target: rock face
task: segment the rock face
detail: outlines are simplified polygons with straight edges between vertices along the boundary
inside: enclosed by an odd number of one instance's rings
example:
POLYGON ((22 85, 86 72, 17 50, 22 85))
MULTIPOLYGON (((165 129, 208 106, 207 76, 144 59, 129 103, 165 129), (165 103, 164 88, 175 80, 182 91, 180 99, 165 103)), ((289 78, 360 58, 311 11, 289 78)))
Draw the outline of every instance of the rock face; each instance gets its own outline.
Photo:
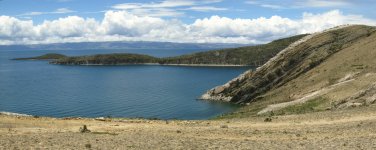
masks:
POLYGON ((376 82, 368 87, 349 97, 338 102, 333 106, 338 109, 342 109, 346 108, 353 107, 365 106, 373 104, 376 102, 376 82))
POLYGON ((226 95, 224 95, 225 91, 238 84, 243 82, 252 75, 252 70, 248 70, 242 74, 226 83, 226 84, 219 86, 216 87, 208 91, 200 97, 200 99, 207 100, 212 100, 230 102, 232 98, 233 97, 226 95))
POLYGON ((283 50, 265 64, 253 71, 248 71, 236 78, 221 86, 216 87, 208 91, 200 97, 201 99, 210 100, 217 100, 231 102, 240 104, 244 104, 252 102, 260 98, 261 95, 271 90, 279 87, 309 71, 323 62, 331 56, 336 53, 358 41, 360 38, 369 36, 376 30, 374 27, 359 25, 348 25, 344 26, 341 26, 309 35, 295 42, 283 50))

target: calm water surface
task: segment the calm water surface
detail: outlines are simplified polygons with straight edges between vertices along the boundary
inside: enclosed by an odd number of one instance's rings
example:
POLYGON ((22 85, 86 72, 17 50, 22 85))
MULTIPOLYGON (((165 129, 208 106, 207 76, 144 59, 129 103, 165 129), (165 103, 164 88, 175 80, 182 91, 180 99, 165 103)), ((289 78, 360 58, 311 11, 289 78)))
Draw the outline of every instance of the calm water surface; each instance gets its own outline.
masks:
POLYGON ((62 117, 72 116, 89 117, 109 116, 116 117, 142 117, 149 118, 154 117, 164 119, 206 119, 224 113, 230 112, 235 110, 238 106, 222 103, 218 103, 196 100, 205 91, 215 86, 222 84, 235 77, 249 68, 241 67, 193 67, 159 66, 136 65, 124 66, 69 66, 51 65, 46 61, 12 61, 11 58, 36 56, 43 54, 54 52, 69 55, 80 55, 104 53, 127 52, 153 55, 157 57, 173 56, 183 54, 195 52, 200 50, 100 50, 77 50, 55 51, 0 51, 0 111, 7 111, 41 116, 62 117))

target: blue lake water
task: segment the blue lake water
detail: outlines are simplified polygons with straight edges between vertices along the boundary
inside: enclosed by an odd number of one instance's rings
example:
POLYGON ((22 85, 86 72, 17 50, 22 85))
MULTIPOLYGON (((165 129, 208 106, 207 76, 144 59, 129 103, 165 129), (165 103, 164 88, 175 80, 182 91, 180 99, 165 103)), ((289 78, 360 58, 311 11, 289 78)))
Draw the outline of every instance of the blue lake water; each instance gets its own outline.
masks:
POLYGON ((211 88, 224 83, 250 68, 244 67, 194 67, 160 66, 137 65, 123 66, 71 66, 51 65, 46 61, 13 61, 12 58, 36 56, 52 52, 70 55, 80 55, 104 53, 134 53, 147 54, 158 57, 173 56, 200 51, 201 50, 83 50, 47 51, 42 50, 38 51, 0 51, 0 111, 4 111, 43 116, 60 117, 76 116, 77 117, 98 117, 102 116, 123 117, 138 117, 168 119, 205 119, 213 117, 223 113, 227 113, 235 110, 237 106, 229 104, 196 100, 202 93, 211 88))

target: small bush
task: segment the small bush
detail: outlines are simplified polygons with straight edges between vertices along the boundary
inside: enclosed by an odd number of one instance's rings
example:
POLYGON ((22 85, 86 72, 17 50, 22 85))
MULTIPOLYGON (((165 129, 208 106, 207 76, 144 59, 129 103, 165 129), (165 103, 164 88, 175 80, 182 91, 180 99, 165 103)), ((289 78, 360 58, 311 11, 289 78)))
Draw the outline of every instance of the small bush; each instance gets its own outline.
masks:
POLYGON ((85 147, 89 149, 91 149, 92 145, 91 147, 91 144, 85 144, 85 147))
POLYGON ((268 117, 264 119, 264 122, 272 122, 272 118, 270 117, 268 117))

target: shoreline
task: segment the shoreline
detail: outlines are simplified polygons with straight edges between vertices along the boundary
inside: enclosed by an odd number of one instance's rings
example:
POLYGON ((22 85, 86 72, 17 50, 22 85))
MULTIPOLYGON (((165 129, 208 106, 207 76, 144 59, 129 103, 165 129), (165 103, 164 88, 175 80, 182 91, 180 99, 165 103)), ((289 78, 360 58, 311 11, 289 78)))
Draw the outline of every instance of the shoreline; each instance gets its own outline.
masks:
POLYGON ((21 117, 33 117, 33 115, 19 113, 9 112, 4 111, 0 111, 0 115, 10 116, 21 117))
POLYGON ((95 120, 99 121, 112 120, 136 120, 155 121, 206 121, 211 120, 214 118, 198 119, 167 119, 148 117, 108 117, 104 116, 94 117, 90 117, 72 116, 58 117, 48 116, 30 115, 31 114, 18 113, 14 112, 0 111, 0 116, 18 117, 33 118, 45 118, 63 120, 72 120, 70 119, 77 120, 81 120, 79 119, 86 120, 95 120))
POLYGON ((158 65, 165 66, 192 66, 197 67, 195 66, 200 67, 256 67, 252 65, 240 65, 224 64, 160 64, 158 65))
POLYGON ((249 65, 242 65, 224 64, 169 64, 151 63, 135 63, 117 64, 65 64, 51 63, 49 64, 58 65, 76 66, 119 66, 136 65, 142 65, 159 66, 180 66, 197 67, 257 67, 259 66, 249 65))

